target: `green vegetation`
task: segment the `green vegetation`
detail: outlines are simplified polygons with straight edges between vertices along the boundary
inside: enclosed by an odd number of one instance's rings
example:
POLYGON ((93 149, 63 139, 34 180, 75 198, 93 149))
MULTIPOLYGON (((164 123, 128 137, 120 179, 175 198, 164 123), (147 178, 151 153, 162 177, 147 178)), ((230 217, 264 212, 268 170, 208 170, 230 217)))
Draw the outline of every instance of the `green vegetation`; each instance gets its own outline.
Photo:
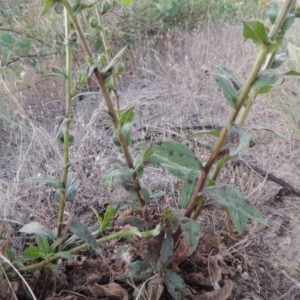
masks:
MULTIPOLYGON (((245 1, 242 8, 229 1, 142 1, 92 2, 60 0, 45 0, 40 14, 45 26, 31 28, 35 17, 29 10, 36 3, 29 1, 14 9, 8 5, 1 9, 0 52, 3 82, 21 74, 27 68, 35 68, 43 73, 41 65, 44 58, 51 55, 57 55, 65 61, 65 67, 51 67, 51 73, 43 74, 45 78, 54 78, 64 83, 64 113, 59 118, 54 140, 59 145, 62 156, 60 170, 54 175, 45 174, 28 178, 27 184, 44 183, 56 191, 54 198, 58 205, 56 227, 54 232, 37 222, 31 222, 22 227, 19 232, 36 235, 36 245, 31 245, 22 252, 20 257, 15 257, 10 249, 5 246, 1 255, 7 258, 17 270, 24 274, 43 268, 49 269, 56 275, 60 274, 58 259, 72 259, 74 254, 89 248, 99 251, 99 244, 114 239, 120 239, 125 246, 119 255, 126 253, 127 240, 143 242, 149 240, 153 248, 144 252, 140 249, 139 256, 127 269, 120 282, 130 282, 137 287, 134 293, 137 299, 159 299, 166 289, 173 299, 181 299, 190 292, 181 274, 180 265, 195 252, 202 234, 202 226, 197 220, 203 211, 209 209, 225 211, 228 219, 228 232, 242 235, 246 233, 248 221, 255 221, 265 226, 269 226, 255 206, 249 202, 240 191, 229 185, 217 181, 219 172, 227 161, 236 158, 241 151, 254 144, 251 137, 243 127, 256 96, 267 93, 274 87, 282 84, 286 76, 300 76, 298 70, 281 71, 277 69, 285 60, 283 53, 278 53, 286 32, 293 24, 295 13, 289 13, 294 1, 286 1, 281 8, 275 3, 267 13, 271 26, 267 27, 264 23, 254 20, 242 22, 244 39, 249 40, 257 47, 258 53, 250 72, 245 80, 241 80, 231 69, 222 65, 218 66, 219 73, 213 75, 231 110, 227 120, 221 131, 199 131, 192 134, 195 138, 201 134, 211 134, 215 139, 211 153, 206 162, 201 161, 189 147, 179 141, 142 141, 134 145, 139 155, 133 153, 132 131, 136 122, 135 106, 121 107, 116 77, 125 73, 125 66, 122 60, 127 50, 127 43, 136 41, 133 37, 154 35, 169 28, 180 27, 189 30, 199 27, 205 18, 230 22, 240 17, 243 11, 247 11, 251 1, 245 1), (102 177, 102 182, 112 187, 121 186, 131 197, 122 207, 113 198, 101 217, 97 209, 91 207, 98 221, 97 227, 89 228, 72 213, 66 218, 65 214, 66 206, 75 201, 81 184, 70 156, 74 139, 71 125, 78 120, 72 113, 72 107, 81 96, 89 96, 90 92, 82 92, 84 85, 89 84, 94 79, 102 94, 107 109, 103 112, 112 132, 112 141, 121 156, 109 162, 111 170, 102 177), (151 214, 150 201, 162 191, 150 192, 144 172, 146 168, 163 167, 183 184, 180 193, 180 210, 166 206, 158 219, 151 214), (114 217, 130 206, 134 214, 119 218, 118 222, 131 228, 125 231, 114 224, 114 217), (80 65, 75 73, 74 54, 80 55, 80 65), (117 24, 129 20, 114 30, 113 24, 109 22, 108 14, 117 24), (118 18, 114 15, 121 11, 124 15, 118 18), (64 34, 60 26, 63 22, 64 34)), ((7 263, 3 263, 2 271, 12 278, 16 275, 7 263)))

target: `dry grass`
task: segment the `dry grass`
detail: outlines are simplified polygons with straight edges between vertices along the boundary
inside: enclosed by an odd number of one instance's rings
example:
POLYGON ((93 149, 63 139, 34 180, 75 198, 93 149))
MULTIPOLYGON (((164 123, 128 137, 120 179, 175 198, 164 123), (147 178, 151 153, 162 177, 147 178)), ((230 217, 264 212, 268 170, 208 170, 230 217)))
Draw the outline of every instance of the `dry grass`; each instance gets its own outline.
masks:
MULTIPOLYGON (((216 64, 225 65, 234 70, 241 79, 245 79, 257 52, 250 42, 244 42, 241 36, 241 29, 237 25, 220 28, 210 27, 187 34, 177 30, 163 34, 159 39, 140 46, 129 53, 131 62, 130 72, 118 80, 122 90, 121 106, 136 104, 138 120, 133 129, 133 138, 138 139, 150 134, 155 139, 175 139, 187 143, 204 163, 209 154, 206 146, 210 146, 214 139, 206 136, 191 140, 187 138, 189 131, 184 128, 200 125, 220 126, 225 122, 229 109, 216 85, 211 73, 216 72, 216 64), (140 129, 147 127, 146 131, 140 129)), ((53 80, 41 80, 37 74, 27 74, 22 80, 22 87, 16 87, 13 81, 7 84, 7 95, 13 104, 8 107, 3 103, 7 118, 4 143, 1 145, 0 204, 2 208, 0 216, 17 229, 17 224, 35 220, 54 230, 56 224, 57 205, 54 200, 53 190, 49 187, 32 184, 23 184, 26 178, 40 174, 48 174, 59 178, 61 174, 62 151, 54 142, 55 118, 63 113, 63 87, 61 83, 53 80)), ((104 109, 101 97, 76 102, 72 112, 75 122, 72 126, 75 142, 71 149, 72 170, 76 172, 81 182, 76 202, 66 207, 66 217, 78 216, 88 225, 96 221, 87 205, 91 205, 101 209, 105 203, 118 199, 124 201, 130 196, 119 189, 112 191, 100 184, 101 179, 107 168, 104 163, 109 156, 122 158, 111 143, 111 130, 106 129, 102 114, 92 113, 99 109, 104 109)), ((269 132, 253 131, 253 138, 257 142, 257 146, 241 153, 241 158, 248 163, 255 163, 261 168, 283 178, 297 188, 299 184, 299 124, 300 116, 298 95, 299 89, 294 80, 289 80, 281 87, 277 88, 270 95, 258 97, 246 125, 265 124, 290 136, 292 141, 289 145, 269 132), (285 109, 280 112, 274 103, 285 109), (281 100, 289 98, 289 102, 281 100)), ((220 180, 231 184, 241 190, 265 215, 270 225, 262 242, 268 250, 272 259, 280 258, 287 268, 299 271, 296 255, 284 256, 295 245, 300 245, 300 241, 297 232, 299 225, 299 207, 296 200, 290 199, 286 202, 274 204, 271 200, 278 190, 278 186, 263 179, 255 173, 244 167, 235 168, 229 163, 222 172, 220 180), (278 217, 263 212, 265 205, 272 206, 291 215, 292 219, 286 235, 291 239, 283 246, 279 238, 274 238, 282 220, 278 217)), ((166 195, 161 198, 153 200, 153 205, 161 207, 165 205, 178 206, 181 184, 163 170, 151 168, 146 172, 142 181, 151 191, 164 190, 166 195)), ((249 239, 235 248, 251 259, 264 259, 251 253, 245 254, 250 244, 259 240, 259 226, 252 224, 249 228, 249 239)), ((224 214, 204 212, 201 220, 206 226, 221 229, 225 227, 224 214)))

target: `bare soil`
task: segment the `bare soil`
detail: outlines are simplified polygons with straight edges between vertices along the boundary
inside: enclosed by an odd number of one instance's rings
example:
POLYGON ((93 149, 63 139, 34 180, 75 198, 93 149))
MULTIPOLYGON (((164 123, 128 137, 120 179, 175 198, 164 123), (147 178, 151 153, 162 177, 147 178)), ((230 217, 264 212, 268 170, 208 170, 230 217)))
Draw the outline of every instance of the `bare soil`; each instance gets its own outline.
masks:
MULTIPOLYGON (((196 253, 179 265, 180 273, 189 287, 190 295, 185 299, 216 299, 259 300, 300 299, 299 265, 300 261, 300 212, 299 195, 268 179, 269 173, 289 184, 296 190, 300 188, 299 138, 282 116, 276 104, 291 100, 298 103, 300 90, 295 79, 290 79, 267 95, 259 96, 244 127, 262 124, 285 134, 290 142, 280 139, 270 131, 249 130, 257 145, 242 152, 239 157, 240 163, 228 162, 220 176, 220 182, 228 183, 242 191, 252 203, 256 205, 269 224, 268 229, 252 222, 245 237, 228 233, 225 215, 218 212, 204 211, 200 218, 203 233, 196 253), (255 167, 266 172, 267 176, 261 176, 255 167)), ((213 137, 202 136, 192 139, 187 136, 196 129, 205 126, 219 128, 226 120, 230 109, 217 87, 212 74, 217 71, 216 64, 222 64, 234 70, 241 79, 245 78, 255 58, 256 50, 250 43, 242 40, 240 27, 208 28, 189 34, 178 31, 168 33, 136 50, 131 50, 132 70, 120 80, 122 106, 136 105, 137 122, 132 129, 134 143, 131 150, 135 153, 135 142, 145 139, 158 141, 171 139, 187 143, 204 164, 209 154, 209 148, 214 141, 213 137)), ((24 185, 23 180, 39 173, 60 176, 61 150, 54 144, 55 118, 63 113, 63 89, 56 81, 36 82, 30 81, 23 84, 33 88, 24 90, 15 115, 11 120, 17 128, 12 136, 7 127, 3 125, 3 143, 1 147, 0 194, 2 235, 10 233, 9 245, 17 254, 34 242, 33 238, 18 232, 21 226, 31 221, 38 221, 46 227, 55 230, 57 207, 52 189, 45 186, 24 185)), ((78 253, 73 261, 59 261, 61 272, 59 277, 55 276, 47 269, 24 276, 38 299, 63 299, 67 300, 92 299, 138 299, 135 285, 131 282, 124 283, 120 280, 134 260, 146 254, 153 241, 147 240, 134 240, 130 242, 130 258, 116 259, 118 249, 129 242, 124 240, 112 241, 101 245, 101 253, 91 250, 78 253)), ((108 157, 121 157, 111 140, 111 130, 105 123, 102 112, 104 105, 99 95, 76 102, 73 109, 74 124, 72 130, 76 139, 71 151, 72 170, 76 172, 81 182, 76 202, 66 208, 66 222, 73 217, 79 218, 86 226, 96 225, 97 221, 89 206, 93 206, 101 215, 107 205, 116 199, 125 202, 130 195, 118 188, 111 190, 99 182, 109 168, 105 163, 108 157)), ((142 182, 152 191, 162 190, 166 195, 152 200, 153 214, 159 214, 166 205, 178 208, 181 183, 162 169, 148 169, 142 182)), ((0 299, 14 299, 12 288, 6 278, 0 278, 0 299)), ((17 299, 29 299, 21 281, 16 280, 11 283, 17 292, 17 299)), ((165 290, 161 299, 173 299, 165 290)))

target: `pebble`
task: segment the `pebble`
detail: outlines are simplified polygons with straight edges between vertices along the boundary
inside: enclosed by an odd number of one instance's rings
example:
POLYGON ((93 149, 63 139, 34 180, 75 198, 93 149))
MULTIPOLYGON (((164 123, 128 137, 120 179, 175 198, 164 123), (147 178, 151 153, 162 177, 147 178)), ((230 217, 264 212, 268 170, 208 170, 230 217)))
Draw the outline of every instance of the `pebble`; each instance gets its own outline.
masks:
POLYGON ((247 272, 243 272, 241 275, 242 279, 247 281, 248 280, 250 279, 249 273, 247 272))

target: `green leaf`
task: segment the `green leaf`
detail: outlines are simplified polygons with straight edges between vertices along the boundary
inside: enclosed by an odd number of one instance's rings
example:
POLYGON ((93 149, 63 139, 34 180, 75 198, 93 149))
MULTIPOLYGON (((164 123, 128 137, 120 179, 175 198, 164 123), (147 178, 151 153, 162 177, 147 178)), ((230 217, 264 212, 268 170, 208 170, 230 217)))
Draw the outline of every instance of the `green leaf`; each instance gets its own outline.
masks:
POLYGON ((39 235, 37 240, 38 248, 41 250, 39 251, 45 255, 50 254, 50 248, 48 240, 48 238, 44 236, 39 235))
POLYGON ((233 125, 228 127, 228 137, 220 151, 221 152, 226 152, 228 151, 231 157, 235 156, 241 151, 247 147, 248 147, 251 140, 251 136, 241 127, 237 125, 233 125))
POLYGON ((131 129, 129 124, 124 124, 126 125, 123 125, 122 129, 125 139, 127 147, 128 146, 132 144, 131 133, 131 129))
POLYGON ((168 269, 164 268, 163 270, 164 276, 164 282, 166 286, 168 291, 175 300, 182 300, 188 293, 188 291, 185 285, 184 281, 179 275, 168 269))
POLYGON ((141 179, 143 175, 144 167, 144 162, 148 160, 153 154, 154 153, 153 150, 152 150, 148 148, 145 152, 138 155, 136 157, 134 161, 134 167, 137 174, 138 179, 141 179))
POLYGON ((43 236, 53 239, 55 238, 54 234, 43 226, 40 223, 36 222, 32 222, 23 226, 19 231, 20 232, 26 233, 29 234, 35 234, 38 236, 43 236))
POLYGON ((102 177, 102 181, 104 184, 108 184, 111 186, 122 186, 126 191, 131 192, 135 190, 133 185, 132 176, 134 170, 130 169, 129 170, 127 166, 126 168, 122 169, 117 169, 113 170, 108 174, 102 177))
POLYGON ((22 254, 24 256, 30 259, 31 260, 35 260, 41 257, 40 253, 40 249, 37 247, 35 246, 31 246, 25 250, 22 254))
POLYGON ((230 218, 235 226, 236 230, 241 234, 245 232, 247 225, 248 219, 258 222, 264 225, 268 226, 267 222, 263 218, 257 210, 254 205, 249 202, 240 191, 228 185, 222 184, 217 184, 211 187, 205 188, 202 194, 206 199, 206 203, 213 206, 218 209, 224 209, 228 214, 230 218))
POLYGON ((71 260, 73 259, 73 257, 71 253, 67 251, 62 251, 55 253, 54 257, 55 256, 57 258, 59 258, 71 260))
POLYGON ((111 226, 111 222, 112 218, 116 216, 117 210, 115 208, 110 205, 108 205, 106 209, 106 211, 103 217, 101 225, 101 230, 104 231, 110 226, 111 226))
POLYGON ((59 0, 46 0, 44 4, 43 10, 40 16, 42 16, 48 12, 56 3, 59 0))
POLYGON ((199 176, 199 171, 193 170, 189 172, 186 179, 185 179, 183 187, 181 196, 180 203, 181 208, 187 208, 194 190, 197 183, 197 180, 199 176))
POLYGON ((257 46, 268 45, 268 40, 267 29, 264 25, 264 24, 258 21, 243 21, 243 37, 246 39, 251 39, 253 43, 257 45, 257 46))
POLYGON ((288 47, 288 52, 289 58, 288 63, 288 67, 297 71, 300 71, 300 47, 298 47, 294 45, 291 43, 289 43, 287 49, 288 47))
POLYGON ((124 63, 118 63, 115 68, 114 74, 115 76, 123 74, 125 70, 125 66, 124 63))
POLYGON ((11 34, 7 33, 3 33, 2 35, 1 33, 1 39, 5 44, 7 46, 11 46, 9 47, 13 46, 14 42, 15 44, 15 40, 14 38, 11 34))
POLYGON ((242 84, 236 74, 230 69, 225 66, 221 65, 217 65, 217 66, 221 73, 229 79, 234 87, 237 91, 241 89, 242 88, 242 84))
POLYGON ((59 265, 51 263, 49 263, 48 266, 51 270, 53 273, 54 274, 58 277, 61 273, 61 270, 59 265))
POLYGON ((278 2, 274 2, 274 3, 271 9, 267 11, 267 14, 269 19, 272 24, 274 24, 275 21, 278 15, 280 7, 279 6, 278 2))
POLYGON ((150 194, 150 199, 157 198, 158 198, 165 195, 165 192, 163 191, 159 191, 161 190, 154 192, 150 194))
POLYGON ((58 203, 60 203, 60 202, 62 198, 61 191, 60 190, 56 190, 54 196, 55 201, 58 203))
POLYGON ((270 127, 263 125, 251 125, 253 126, 249 126, 248 129, 250 130, 254 129, 255 130, 266 130, 271 132, 278 136, 280 138, 290 143, 291 142, 289 138, 285 135, 282 133, 277 131, 270 127))
POLYGON ((12 251, 11 250, 11 249, 6 248, 5 251, 4 255, 8 260, 12 261, 14 259, 14 255, 12 251))
POLYGON ((66 192, 66 197, 65 201, 68 202, 73 202, 75 199, 77 194, 77 190, 79 185, 79 182, 77 178, 77 174, 74 172, 69 172, 67 177, 66 192))
POLYGON ((196 249, 198 245, 199 240, 201 236, 201 225, 196 221, 192 219, 184 217, 180 220, 182 232, 183 239, 185 244, 187 248, 187 254, 185 255, 189 256, 193 254, 196 249))
POLYGON ((162 266, 166 266, 165 267, 170 263, 170 259, 173 254, 173 249, 174 243, 173 238, 169 237, 168 237, 164 239, 163 242, 160 252, 160 259, 162 266))
POLYGON ((282 74, 285 74, 283 75, 290 76, 300 76, 300 72, 294 71, 295 70, 291 70, 282 74))
POLYGON ((137 260, 129 265, 128 275, 129 276, 123 279, 125 282, 127 279, 131 279, 135 282, 144 281, 151 277, 153 274, 153 270, 149 262, 137 260))
POLYGON ((41 175, 43 176, 32 177, 25 180, 26 183, 45 183, 54 188, 54 189, 63 190, 64 190, 62 183, 58 182, 54 177, 47 175, 41 175))
POLYGON ((197 136, 205 134, 209 134, 214 136, 219 137, 219 131, 217 130, 209 130, 203 129, 203 130, 192 132, 194 133, 189 134, 188 138, 190 139, 191 138, 197 137, 197 136))
POLYGON ((143 196, 143 200, 144 199, 146 204, 149 204, 150 200, 150 194, 149 190, 145 187, 141 187, 141 191, 143 196))
POLYGON ((275 56, 275 57, 272 63, 271 68, 271 69, 275 69, 279 67, 284 63, 288 56, 287 53, 281 53, 276 55, 275 56))
POLYGON ((222 91, 225 98, 228 102, 230 106, 234 109, 236 108, 236 103, 238 95, 236 90, 230 80, 225 76, 224 75, 216 74, 215 77, 217 83, 219 87, 222 91))
POLYGON ((99 247, 95 239, 87 228, 87 227, 82 224, 78 219, 72 219, 69 223, 69 230, 80 238, 86 243, 94 249, 98 249, 99 247))
POLYGON ((172 175, 176 176, 181 179, 185 180, 186 177, 191 170, 199 170, 203 167, 200 162, 191 150, 185 145, 181 143, 173 141, 167 141, 165 142, 161 142, 148 144, 150 149, 153 151, 153 155, 145 162, 150 163, 159 164, 165 167, 172 175))
POLYGON ((173 230, 176 230, 178 227, 180 223, 180 217, 182 217, 182 215, 180 216, 179 217, 177 213, 176 215, 177 210, 173 210, 173 209, 167 206, 164 210, 165 217, 169 222, 171 225, 173 230))
POLYGON ((260 71, 256 80, 253 85, 253 89, 255 89, 258 93, 262 93, 263 92, 265 88, 270 88, 274 86, 280 85, 283 81, 283 73, 281 73, 271 70, 262 70, 264 71, 260 71))
POLYGON ((288 14, 281 28, 281 30, 283 33, 284 35, 286 31, 291 27, 294 22, 295 18, 295 14, 288 14))
POLYGON ((268 45, 268 54, 270 54, 276 52, 278 49, 282 44, 282 42, 280 41, 273 43, 270 42, 268 45))
POLYGON ((131 123, 135 120, 135 116, 134 112, 135 108, 135 105, 121 110, 117 110, 117 114, 118 113, 120 117, 119 121, 122 127, 124 124, 131 123))
POLYGON ((103 75, 105 79, 109 73, 110 75, 111 73, 111 72, 115 67, 118 62, 124 53, 127 47, 126 45, 125 47, 121 49, 118 53, 104 69, 102 70, 101 71, 102 77, 103 75))

